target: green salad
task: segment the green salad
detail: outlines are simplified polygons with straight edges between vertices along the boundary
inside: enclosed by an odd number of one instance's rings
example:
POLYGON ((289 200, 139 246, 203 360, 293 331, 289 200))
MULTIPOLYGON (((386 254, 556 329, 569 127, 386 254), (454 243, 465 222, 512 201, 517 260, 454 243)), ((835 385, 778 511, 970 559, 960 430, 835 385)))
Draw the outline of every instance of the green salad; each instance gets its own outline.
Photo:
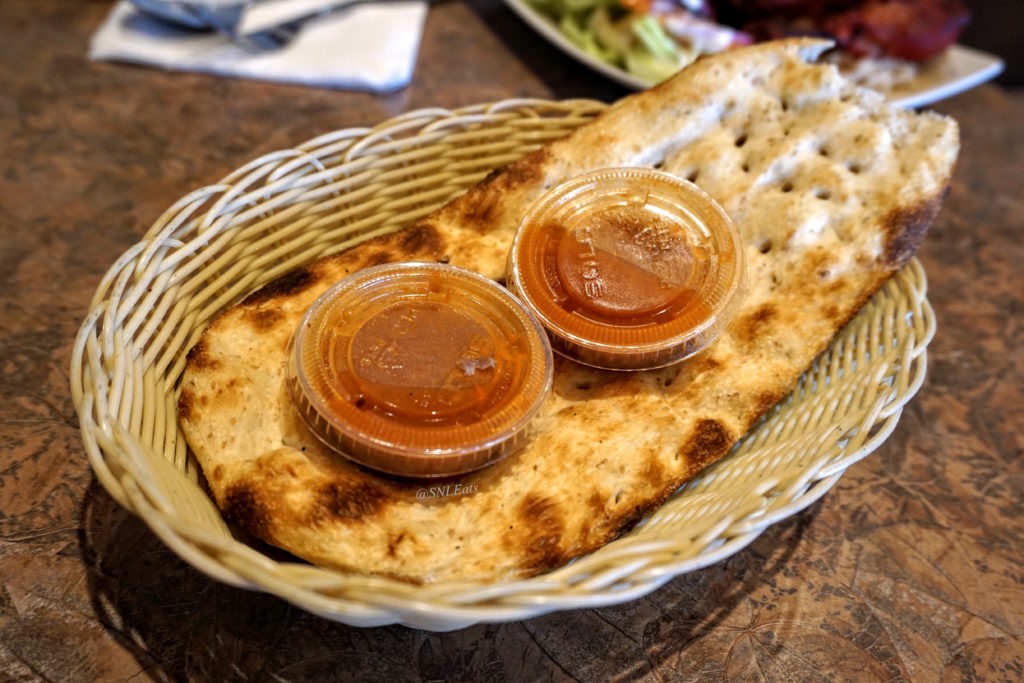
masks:
POLYGON ((596 58, 627 71, 645 81, 655 83, 667 78, 705 53, 722 51, 736 42, 737 32, 691 13, 677 4, 669 10, 653 10, 645 0, 626 6, 630 0, 526 0, 530 5, 554 21, 566 37, 582 50, 596 58))

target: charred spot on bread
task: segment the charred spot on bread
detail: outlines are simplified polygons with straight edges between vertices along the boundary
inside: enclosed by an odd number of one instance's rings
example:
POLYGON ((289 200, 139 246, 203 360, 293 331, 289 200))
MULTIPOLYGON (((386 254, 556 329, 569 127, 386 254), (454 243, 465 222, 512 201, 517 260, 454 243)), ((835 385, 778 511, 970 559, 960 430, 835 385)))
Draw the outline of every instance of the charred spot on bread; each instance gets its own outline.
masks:
POLYGON ((179 396, 177 403, 177 410, 179 418, 183 420, 191 420, 193 415, 192 411, 194 402, 194 398, 192 393, 188 388, 184 388, 179 396))
POLYGON ((514 162, 491 172, 480 184, 467 192, 461 199, 465 211, 461 217, 466 226, 480 233, 490 232, 494 227, 497 207, 501 204, 505 195, 512 189, 525 184, 534 182, 542 176, 542 168, 549 154, 547 148, 541 148, 514 162))
POLYGON ((308 266, 296 269, 267 284, 251 294, 242 301, 242 306, 254 306, 278 297, 294 295, 299 293, 311 286, 318 280, 313 268, 308 266))
POLYGON ((430 256, 439 260, 444 258, 443 252, 444 241, 436 228, 428 222, 423 221, 407 228, 400 233, 400 247, 404 253, 416 253, 430 256))
POLYGON ((665 479, 665 467, 658 457, 651 455, 644 461, 644 465, 640 476, 649 484, 654 487, 660 487, 665 479))
POLYGON ((269 540, 270 518, 269 512, 257 493, 246 480, 241 480, 229 486, 225 493, 222 507, 226 520, 257 536, 269 540))
POLYGON ((679 450, 679 455, 694 465, 694 472, 721 456, 731 447, 735 439, 728 429, 717 420, 704 418, 697 421, 695 426, 689 437, 679 450))
POLYGON ((601 519, 607 516, 607 496, 603 495, 597 491, 592 492, 587 501, 587 504, 593 519, 601 519))
POLYGON ((759 416, 765 414, 781 400, 787 395, 783 392, 767 391, 758 394, 754 402, 754 411, 759 416))
POLYGON ((313 500, 310 510, 310 521, 315 524, 340 520, 345 521, 364 520, 376 514, 385 504, 388 498, 387 493, 369 481, 351 481, 336 479, 322 483, 313 490, 313 500))
POLYGON ((535 573, 554 567, 565 561, 566 557, 560 546, 565 531, 565 527, 557 504, 549 498, 536 494, 530 493, 523 498, 517 507, 518 519, 517 525, 528 532, 525 537, 519 534, 506 537, 510 546, 523 545, 520 566, 526 572, 535 573))
POLYGON ((393 262, 399 259, 394 254, 386 249, 381 249, 373 254, 367 259, 366 264, 367 267, 381 265, 393 262))
POLYGON ((197 343, 190 349, 186 357, 189 366, 197 370, 217 370, 220 366, 220 361, 210 355, 205 337, 201 337, 197 343))
POLYGON ((406 532, 403 531, 397 535, 389 535, 387 547, 387 552, 388 556, 393 557, 395 556, 397 547, 406 537, 406 532))
POLYGON ((279 322, 283 320, 284 316, 278 309, 270 308, 263 308, 259 306, 245 310, 242 317, 256 332, 266 332, 276 327, 279 322))
POLYGON ((735 324, 736 335, 742 341, 747 344, 756 344, 762 332, 777 315, 777 310, 773 304, 769 303, 765 303, 752 312, 738 319, 735 324))
POLYGON ((948 185, 941 194, 911 207, 902 207, 888 214, 883 222, 886 238, 883 262, 889 267, 895 270, 901 267, 913 256, 939 211, 943 197, 949 190, 948 185))
POLYGON ((439 232, 427 219, 405 228, 373 237, 332 257, 330 261, 334 267, 342 270, 347 274, 362 268, 405 260, 436 260, 442 257, 445 243, 439 232))
POLYGON ((649 514, 655 510, 671 497, 672 490, 677 488, 691 477, 688 476, 679 480, 668 490, 653 498, 647 499, 643 504, 635 505, 621 513, 605 542, 621 536, 629 532, 649 514))
POLYGON ((540 148, 509 165, 502 170, 497 170, 491 173, 486 182, 492 185, 496 185, 501 189, 533 181, 542 175, 542 168, 549 155, 547 148, 540 148))

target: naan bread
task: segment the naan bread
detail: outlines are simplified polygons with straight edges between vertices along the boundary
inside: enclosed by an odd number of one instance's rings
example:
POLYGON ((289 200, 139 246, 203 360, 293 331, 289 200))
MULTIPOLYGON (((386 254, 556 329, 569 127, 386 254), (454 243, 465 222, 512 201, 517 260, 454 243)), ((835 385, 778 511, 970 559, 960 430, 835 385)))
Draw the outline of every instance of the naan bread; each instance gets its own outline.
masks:
POLYGON ((664 84, 618 102, 590 124, 495 173, 424 221, 302 269, 261 290, 219 317, 190 352, 178 402, 181 424, 225 517, 261 538, 319 565, 419 582, 459 579, 494 580, 532 575, 560 565, 615 538, 729 448, 767 410, 792 390, 799 376, 876 289, 911 256, 936 213, 959 148, 956 122, 938 115, 894 110, 881 97, 846 84, 833 67, 810 64, 827 45, 817 40, 796 40, 750 47, 700 61, 664 84), (419 502, 416 490, 436 484, 399 481, 370 473, 325 450, 306 429, 290 402, 283 382, 286 344, 302 313, 326 287, 359 268, 386 261, 444 259, 501 280, 513 232, 527 207, 545 190, 574 175, 609 166, 654 166, 695 181, 729 211, 747 244, 751 284, 740 315, 711 349, 680 365, 650 372, 603 372, 557 358, 553 391, 539 420, 537 434, 523 450, 492 467, 453 481, 473 493, 419 502))

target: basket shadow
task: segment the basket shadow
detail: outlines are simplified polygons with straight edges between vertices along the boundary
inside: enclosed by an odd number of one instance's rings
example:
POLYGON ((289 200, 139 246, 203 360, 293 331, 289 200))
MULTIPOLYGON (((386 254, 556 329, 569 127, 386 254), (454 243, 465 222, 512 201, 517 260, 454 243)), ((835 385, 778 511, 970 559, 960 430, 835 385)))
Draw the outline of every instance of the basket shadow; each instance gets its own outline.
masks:
POLYGON ((326 620, 301 610, 272 595, 238 589, 213 580, 182 561, 151 532, 142 521, 120 506, 94 478, 82 502, 79 538, 81 556, 88 569, 88 588, 93 610, 108 632, 130 653, 147 674, 178 680, 356 680, 360 681, 549 679, 554 671, 581 680, 634 680, 659 671, 672 671, 683 649, 723 623, 766 583, 774 586, 773 576, 784 567, 820 508, 820 502, 797 516, 772 527, 748 547, 722 563, 678 577, 650 595, 622 605, 554 613, 523 622, 478 625, 448 633, 432 633, 396 626, 362 629, 326 620))

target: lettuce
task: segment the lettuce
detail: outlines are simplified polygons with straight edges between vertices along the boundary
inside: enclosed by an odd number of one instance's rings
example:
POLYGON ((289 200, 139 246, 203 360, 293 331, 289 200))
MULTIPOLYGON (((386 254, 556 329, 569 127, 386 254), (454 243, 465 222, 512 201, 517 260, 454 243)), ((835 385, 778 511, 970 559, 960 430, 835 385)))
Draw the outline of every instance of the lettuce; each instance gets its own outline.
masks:
POLYGON ((655 17, 630 13, 624 9, 618 0, 526 0, 535 8, 552 18, 566 37, 575 45, 588 54, 610 64, 624 68, 645 81, 658 82, 671 75, 693 60, 692 51, 684 50, 668 35, 655 17))

